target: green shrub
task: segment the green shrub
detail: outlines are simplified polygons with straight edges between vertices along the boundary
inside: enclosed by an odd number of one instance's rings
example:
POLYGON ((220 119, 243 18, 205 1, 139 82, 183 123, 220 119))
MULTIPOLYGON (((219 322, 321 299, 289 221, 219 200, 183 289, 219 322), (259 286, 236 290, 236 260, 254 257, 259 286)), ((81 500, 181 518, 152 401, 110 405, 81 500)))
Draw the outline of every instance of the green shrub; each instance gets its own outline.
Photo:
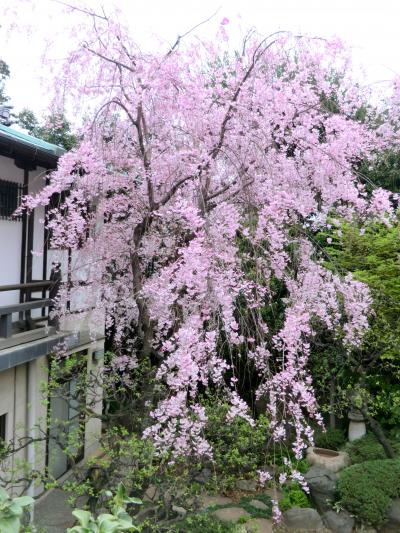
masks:
POLYGON ((338 487, 341 504, 350 512, 366 523, 377 526, 385 522, 388 508, 392 499, 396 497, 400 496, 400 460, 396 459, 381 460, 369 461, 353 465, 347 468, 341 472, 338 487))
MULTIPOLYGON (((386 459, 387 457, 383 448, 374 435, 369 433, 363 437, 348 444, 346 449, 350 456, 352 464, 361 463, 365 461, 369 461, 381 459, 386 459)), ((393 443, 395 449, 399 447, 399 443, 393 443)))
POLYGON ((298 507, 305 508, 310 507, 310 500, 306 494, 297 483, 291 485, 284 489, 284 494, 282 498, 279 502, 279 507, 282 512, 286 511, 293 507, 298 507))
POLYGON ((315 446, 319 447, 333 450, 337 450, 346 443, 346 436, 344 430, 340 429, 327 429, 324 433, 321 429, 317 429, 315 433, 314 438, 315 446))
POLYGON ((228 423, 226 419, 229 408, 227 404, 211 401, 205 404, 208 420, 206 431, 206 437, 213 449, 214 464, 215 472, 229 484, 226 488, 232 488, 239 477, 257 477, 256 470, 265 466, 267 457, 267 446, 270 434, 268 427, 268 422, 265 416, 260 416, 256 422, 255 426, 251 426, 249 422, 239 417, 228 423))
POLYGON ((188 533, 186 532, 195 533, 238 533, 243 530, 240 526, 224 523, 207 513, 198 514, 189 516, 184 520, 170 529, 171 532, 188 533))

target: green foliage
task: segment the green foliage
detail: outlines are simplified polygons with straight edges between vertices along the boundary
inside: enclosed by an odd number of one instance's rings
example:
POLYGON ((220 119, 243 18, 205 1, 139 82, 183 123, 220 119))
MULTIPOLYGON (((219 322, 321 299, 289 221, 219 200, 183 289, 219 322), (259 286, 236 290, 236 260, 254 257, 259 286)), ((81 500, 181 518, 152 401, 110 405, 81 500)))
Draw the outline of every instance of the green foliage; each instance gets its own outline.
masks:
POLYGON ((148 484, 155 481, 155 477, 159 470, 159 464, 155 459, 153 444, 148 440, 142 438, 134 433, 130 433, 122 428, 111 428, 108 432, 106 438, 102 441, 105 460, 104 466, 106 466, 108 477, 112 479, 114 474, 115 476, 123 475, 127 484, 132 490, 140 491, 149 485, 148 484), (116 472, 111 472, 114 467, 116 472))
POLYGON ((346 440, 346 436, 344 430, 340 429, 328 429, 324 432, 319 427, 315 432, 314 436, 315 446, 328 449, 335 450, 339 450, 341 446, 345 444, 346 440))
POLYGON ((310 507, 310 502, 309 498, 305 492, 301 488, 298 483, 293 483, 288 486, 284 488, 284 494, 282 498, 279 502, 279 507, 282 512, 286 511, 293 507, 297 507, 304 508, 310 507))
POLYGON ((10 498, 4 488, 0 487, 0 533, 19 533, 21 526, 21 520, 23 516, 25 508, 30 507, 34 502, 33 498, 26 496, 10 498))
POLYGON ((356 516, 362 521, 374 526, 378 526, 385 522, 388 508, 392 499, 400 496, 400 461, 387 459, 381 460, 369 461, 351 466, 341 472, 338 487, 341 503, 348 511, 356 516))
POLYGON ((126 505, 131 504, 140 505, 142 502, 136 498, 128 497, 125 486, 120 483, 114 496, 110 493, 106 493, 111 499, 109 503, 111 514, 107 513, 101 514, 96 518, 88 511, 77 509, 72 513, 77 519, 80 524, 68 529, 68 533, 112 533, 120 531, 141 531, 138 527, 134 525, 132 519, 126 511, 126 505))
POLYGON ((4 89, 5 91, 5 83, 10 76, 10 70, 8 65, 4 60, 0 59, 0 104, 3 104, 9 100, 9 97, 5 95, 4 89))
POLYGON ((255 477, 257 469, 261 468, 266 463, 269 435, 268 422, 265 416, 260 416, 253 428, 247 420, 237 417, 231 422, 227 423, 226 418, 229 408, 227 404, 209 401, 205 404, 208 420, 206 431, 206 436, 213 449, 214 464, 217 475, 224 479, 227 488, 233 488, 238 477, 255 477))
MULTIPOLYGON (((400 225, 398 221, 389 227, 379 223, 371 223, 362 232, 357 225, 346 222, 335 221, 333 229, 328 232, 320 233, 317 238, 327 259, 325 264, 334 271, 343 273, 351 272, 354 278, 365 283, 369 286, 373 300, 373 314, 370 321, 370 329, 364 337, 361 356, 356 362, 340 349, 332 352, 328 349, 325 358, 319 352, 315 358, 315 367, 320 370, 321 377, 334 375, 343 388, 352 388, 359 379, 359 372, 354 373, 354 364, 362 364, 366 370, 365 386, 370 395, 369 408, 372 415, 381 419, 386 425, 398 425, 400 421, 400 323, 398 319, 400 315, 400 225), (329 362, 325 368, 321 368, 321 361, 329 362)), ((323 392, 323 382, 320 388, 323 392)))
POLYGON ((17 116, 17 123, 30 134, 45 141, 70 150, 76 146, 77 140, 76 136, 71 131, 71 125, 62 113, 54 113, 47 118, 44 124, 41 125, 34 113, 29 109, 23 109, 17 116))
POLYGON ((193 533, 238 533, 244 530, 236 525, 222 522, 217 519, 208 513, 202 513, 189 516, 184 520, 170 529, 169 532, 186 533, 188 532, 193 533))
POLYGON ((122 481, 131 493, 141 495, 150 484, 157 485, 161 483, 161 477, 164 472, 164 482, 170 479, 167 473, 162 471, 162 465, 155 460, 154 451, 152 443, 135 434, 130 433, 123 428, 112 427, 104 432, 100 443, 101 447, 99 456, 88 460, 85 471, 75 478, 67 480, 62 487, 71 494, 73 499, 86 494, 89 498, 88 503, 92 511, 102 506, 103 501, 108 499, 112 490, 122 481))
POLYGON ((92 515, 89 511, 81 510, 75 510, 72 514, 76 517, 79 522, 79 525, 67 529, 67 533, 112 533, 120 531, 139 531, 138 527, 133 525, 132 519, 129 515, 119 516, 111 515, 113 514, 104 513, 95 518, 92 515))
MULTIPOLYGON (((365 461, 368 461, 386 458, 386 454, 382 446, 373 434, 368 433, 367 435, 348 444, 346 450, 350 456, 352 464, 361 463, 365 461)), ((395 450, 400 451, 400 443, 395 441, 391 441, 392 446, 395 450)))
POLYGON ((358 171, 361 175, 361 180, 365 182, 367 190, 371 188, 371 184, 387 189, 394 192, 400 192, 400 153, 389 150, 380 154, 373 166, 369 161, 363 161, 359 166, 358 171))

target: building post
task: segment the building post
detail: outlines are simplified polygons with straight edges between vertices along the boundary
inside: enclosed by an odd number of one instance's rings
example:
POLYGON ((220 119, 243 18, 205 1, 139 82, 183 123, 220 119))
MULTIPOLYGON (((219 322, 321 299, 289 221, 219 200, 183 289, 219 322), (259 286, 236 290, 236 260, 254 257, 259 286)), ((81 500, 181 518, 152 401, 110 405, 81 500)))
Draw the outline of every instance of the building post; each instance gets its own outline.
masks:
POLYGON ((59 327, 59 320, 58 316, 50 316, 54 312, 56 308, 56 300, 58 296, 59 291, 62 279, 61 270, 61 263, 57 262, 53 262, 50 276, 50 280, 52 283, 49 290, 49 297, 51 300, 49 307, 49 325, 55 327, 57 330, 59 327))

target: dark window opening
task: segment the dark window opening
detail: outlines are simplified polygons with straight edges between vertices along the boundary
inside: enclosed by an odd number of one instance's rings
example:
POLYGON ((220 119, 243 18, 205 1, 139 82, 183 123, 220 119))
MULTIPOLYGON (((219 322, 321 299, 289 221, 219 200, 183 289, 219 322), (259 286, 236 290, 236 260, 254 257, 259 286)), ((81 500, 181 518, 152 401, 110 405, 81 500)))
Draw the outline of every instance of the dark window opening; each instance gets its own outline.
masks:
POLYGON ((21 206, 21 199, 23 195, 23 185, 18 183, 0 179, 0 219, 11 220, 20 220, 22 215, 13 216, 13 214, 17 208, 21 206))
POLYGON ((4 415, 0 415, 0 444, 2 441, 6 441, 7 423, 7 414, 2 414, 4 415))
POLYGON ((85 416, 83 408, 86 404, 86 398, 83 385, 86 377, 87 351, 83 350, 70 355, 68 361, 71 365, 68 369, 62 364, 55 372, 51 379, 55 379, 59 386, 53 390, 50 396, 48 418, 49 422, 47 444, 47 467, 51 475, 57 479, 69 470, 77 462, 84 458, 85 426, 85 416))

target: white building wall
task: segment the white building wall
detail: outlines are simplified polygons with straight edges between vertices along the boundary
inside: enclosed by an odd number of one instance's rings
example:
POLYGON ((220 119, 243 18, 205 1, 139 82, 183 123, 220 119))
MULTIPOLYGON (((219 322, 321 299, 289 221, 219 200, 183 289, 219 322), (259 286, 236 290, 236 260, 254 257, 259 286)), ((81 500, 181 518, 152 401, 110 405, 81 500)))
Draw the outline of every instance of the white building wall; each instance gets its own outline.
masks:
MULTIPOLYGON (((44 227, 45 211, 44 207, 40 206, 34 209, 33 250, 27 250, 27 254, 32 254, 32 280, 43 280, 43 261, 44 239, 44 227)), ((29 194, 37 194, 45 185, 46 169, 39 167, 35 170, 29 172, 29 183, 28 190, 29 194)), ((41 309, 31 310, 32 319, 41 315, 41 309)), ((32 296, 38 298, 42 297, 42 291, 36 293, 32 291, 32 296)))
MULTIPOLYGON (((20 283, 20 263, 22 240, 22 222, 16 221, 0 220, 0 284, 5 285, 16 284, 20 283)), ((19 303, 19 291, 8 291, 6 292, 0 292, 0 306, 19 303)))
POLYGON ((24 170, 17 167, 14 162, 14 159, 2 156, 0 156, 0 178, 9 181, 17 182, 18 183, 23 184, 24 180, 24 170))
MULTIPOLYGON (((32 276, 33 280, 39 280, 43 279, 43 260, 44 238, 44 222, 45 212, 44 207, 41 206, 34 209, 34 230, 33 251, 27 251, 33 253, 32 276)), ((39 167, 34 171, 29 171, 29 194, 37 194, 45 185, 46 169, 39 167)))
MULTIPOLYGON (((13 221, 5 220, 0 220, 0 284, 11 284, 20 283, 20 263, 22 239, 22 222, 17 220, 13 221)), ((2 179, 22 184, 24 180, 24 171, 16 167, 13 159, 0 156, 0 179, 2 179)), ((19 302, 19 291, 12 291, 4 293, 0 293, 0 306, 14 304, 19 302)))

